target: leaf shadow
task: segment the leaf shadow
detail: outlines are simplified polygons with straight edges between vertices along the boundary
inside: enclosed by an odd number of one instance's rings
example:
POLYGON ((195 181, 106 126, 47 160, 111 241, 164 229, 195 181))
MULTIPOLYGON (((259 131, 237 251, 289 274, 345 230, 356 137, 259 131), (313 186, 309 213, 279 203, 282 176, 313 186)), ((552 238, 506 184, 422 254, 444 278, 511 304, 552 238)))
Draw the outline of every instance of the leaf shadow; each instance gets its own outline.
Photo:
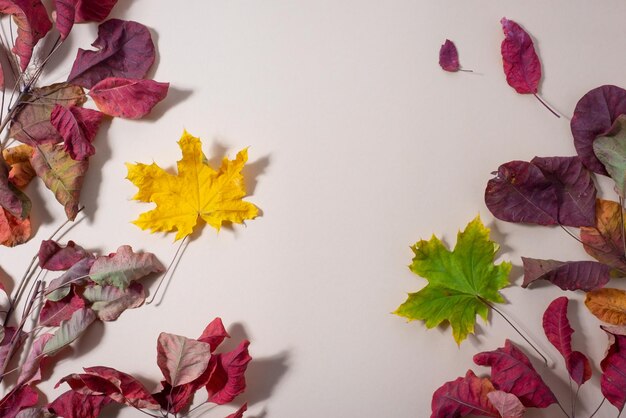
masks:
MULTIPOLYGON (((511 247, 506 244, 507 236, 506 234, 502 233, 495 221, 491 221, 487 226, 490 230, 490 238, 494 241, 500 245, 499 251, 496 255, 498 258, 502 255, 509 252, 514 251, 511 247)), ((511 262, 512 265, 510 275, 509 274, 511 284, 515 284, 519 279, 523 279, 523 268, 515 263, 511 262)), ((509 303, 507 299, 507 303, 509 303)))
POLYGON ((159 119, 169 110, 187 99, 193 94, 193 90, 174 87, 170 85, 168 91, 167 95, 164 100, 157 104, 148 115, 137 122, 140 123, 152 123, 159 119))
POLYGON ((112 150, 108 138, 108 132, 112 122, 111 118, 104 118, 101 126, 93 142, 96 147, 96 153, 90 159, 89 164, 89 168, 86 172, 85 180, 82 187, 80 200, 84 208, 85 217, 92 223, 95 218, 98 205, 99 191, 103 179, 102 170, 107 161, 111 160, 112 150))
POLYGON ((4 288, 6 293, 9 295, 13 292, 15 285, 15 281, 0 265, 0 283, 4 288))
MULTIPOLYGON (((52 194, 52 192, 46 188, 38 177, 35 177, 28 186, 26 190, 28 196, 32 203, 31 210, 31 224, 32 232, 31 239, 35 237, 40 227, 43 225, 51 224, 55 220, 46 206, 51 201, 48 199, 44 199, 38 189, 39 185, 43 186, 44 193, 48 194, 52 194)), ((57 202, 53 198, 52 202, 57 202)))

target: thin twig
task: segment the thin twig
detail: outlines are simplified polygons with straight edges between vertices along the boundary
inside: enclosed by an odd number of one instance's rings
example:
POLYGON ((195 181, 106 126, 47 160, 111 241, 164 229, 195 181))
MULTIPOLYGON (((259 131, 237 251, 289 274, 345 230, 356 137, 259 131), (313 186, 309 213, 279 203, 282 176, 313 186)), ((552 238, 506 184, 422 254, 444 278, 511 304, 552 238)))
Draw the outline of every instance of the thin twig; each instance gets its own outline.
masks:
POLYGON ((593 418, 603 405, 606 400, 606 398, 604 397, 599 405, 596 409, 590 416, 589 418, 593 418))
POLYGON ((166 270, 161 277, 153 295, 150 300, 146 302, 146 305, 149 305, 154 302, 156 296, 166 277, 170 271, 176 260, 184 244, 187 242, 188 236, 186 236, 181 242, 174 255, 166 270))
POLYGON ((543 100, 535 93, 536 94, 533 94, 536 99, 547 109, 554 115, 558 118, 560 118, 560 115, 554 110, 543 100))

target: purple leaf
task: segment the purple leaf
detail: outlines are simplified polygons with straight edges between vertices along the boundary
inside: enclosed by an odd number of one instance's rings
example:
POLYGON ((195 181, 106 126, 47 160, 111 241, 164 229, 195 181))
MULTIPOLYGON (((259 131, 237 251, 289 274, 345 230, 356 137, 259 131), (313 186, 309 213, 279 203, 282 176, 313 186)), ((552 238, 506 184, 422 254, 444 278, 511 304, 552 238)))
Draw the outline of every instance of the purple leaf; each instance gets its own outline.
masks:
POLYGON ((445 43, 441 47, 439 53, 439 64, 443 70, 451 72, 455 72, 459 71, 460 67, 457 49, 454 43, 450 40, 446 39, 445 43))
POLYGON ((558 286, 563 290, 580 290, 589 291, 603 287, 609 281, 611 268, 609 266, 593 261, 582 261, 564 262, 553 260, 544 260, 522 257, 524 272, 524 279, 522 287, 526 287, 536 280, 546 280, 558 286))
POLYGON ((491 379, 496 389, 513 394, 518 397, 525 407, 529 407, 544 408, 558 401, 550 389, 543 381, 540 376, 535 370, 530 361, 523 352, 518 349, 507 339, 504 347, 488 352, 479 353, 474 356, 474 362, 478 365, 491 367, 491 379))
POLYGON ((514 222, 533 223, 543 225, 558 225, 558 199, 557 194, 552 184, 545 176, 539 168, 533 164, 522 161, 511 161, 500 166, 494 179, 489 180, 485 193, 485 202, 488 208, 495 217, 505 221, 514 222))

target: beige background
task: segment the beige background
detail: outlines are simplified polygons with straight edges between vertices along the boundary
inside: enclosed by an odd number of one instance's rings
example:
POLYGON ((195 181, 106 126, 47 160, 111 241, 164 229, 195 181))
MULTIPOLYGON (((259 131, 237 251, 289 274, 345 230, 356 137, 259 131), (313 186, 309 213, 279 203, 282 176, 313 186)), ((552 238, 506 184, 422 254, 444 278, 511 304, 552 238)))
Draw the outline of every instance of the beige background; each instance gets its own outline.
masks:
MULTIPOLYGON (((427 330, 419 322, 409 324, 389 313, 426 282, 407 270, 411 257, 410 244, 435 232, 454 244, 456 231, 479 213, 502 245, 502 260, 513 260, 512 286, 502 292, 511 303, 503 308, 557 361, 558 367, 544 372, 564 406, 570 403, 568 384, 558 353, 548 345, 540 328, 541 316, 549 301, 562 294, 557 288, 520 289, 520 256, 561 259, 587 259, 579 245, 559 229, 519 226, 494 221, 482 202, 485 184, 499 164, 511 160, 574 153, 568 118, 555 119, 533 97, 517 95, 505 82, 499 50, 502 35, 499 20, 503 16, 520 22, 535 38, 544 69, 541 96, 568 117, 580 96, 603 83, 626 86, 626 4, 619 1, 514 1, 320 0, 190 0, 184 1, 138 0, 120 2, 114 16, 137 20, 151 27, 160 52, 154 79, 173 83, 169 98, 145 121, 113 120, 98 137, 83 196, 87 217, 66 236, 94 250, 109 252, 124 244, 155 253, 167 264, 177 248, 172 236, 151 235, 128 223, 150 206, 129 201, 136 189, 126 180, 124 162, 152 162, 172 168, 180 155, 176 142, 184 128, 203 138, 206 154, 213 160, 249 145, 250 165, 246 172, 254 203, 264 211, 261 218, 219 233, 205 227, 189 245, 161 304, 127 312, 115 323, 94 326, 72 355, 65 355, 44 387, 51 398, 62 392, 51 388, 57 378, 91 364, 111 366, 136 375, 153 387, 160 376, 155 360, 156 336, 163 331, 196 337, 213 317, 221 315, 235 337, 252 340, 248 393, 240 398, 251 403, 249 417, 352 417, 427 417, 433 390, 472 368, 479 374, 487 371, 472 364, 473 353, 502 346, 504 339, 521 340, 499 316, 458 348, 447 330, 427 330), (474 74, 442 72, 437 63, 439 45, 448 37, 456 42, 463 66, 476 70, 474 74)), ((582 303, 583 295, 570 293, 575 348, 591 355, 596 377, 581 389, 579 416, 588 416, 600 401, 598 368, 607 340, 582 303)), ((62 209, 41 186, 33 217, 43 221, 34 240, 18 249, 0 249, 0 264, 18 278, 39 244, 62 220, 62 209)), ((46 74, 46 83, 65 79, 78 46, 87 47, 95 38, 95 25, 75 31, 56 70, 46 74)), ((205 417, 223 417, 232 410, 226 407, 206 412, 205 417)), ((615 417, 616 409, 606 404, 597 417, 615 417)), ((528 417, 559 416, 555 407, 528 417)), ((117 417, 137 416, 135 411, 123 410, 117 417)))

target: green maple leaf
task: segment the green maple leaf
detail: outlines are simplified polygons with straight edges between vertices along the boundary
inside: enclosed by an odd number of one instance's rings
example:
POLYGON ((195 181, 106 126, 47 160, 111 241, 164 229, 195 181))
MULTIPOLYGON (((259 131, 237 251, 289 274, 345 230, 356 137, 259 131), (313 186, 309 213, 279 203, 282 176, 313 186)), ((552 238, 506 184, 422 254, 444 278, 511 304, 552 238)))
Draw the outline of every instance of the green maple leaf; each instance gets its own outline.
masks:
POLYGON ((427 279, 430 283, 418 292, 409 294, 408 299, 393 313, 411 320, 423 320, 428 328, 432 328, 447 320, 451 325, 454 338, 458 345, 468 334, 473 333, 477 314, 487 321, 490 302, 499 303, 505 302, 498 290, 508 285, 511 263, 505 262, 495 266, 494 258, 499 248, 498 244, 489 239, 489 229, 482 224, 479 216, 469 223, 464 231, 458 233, 456 247, 451 251, 434 235, 429 241, 423 240, 416 243, 412 248, 415 255, 409 268, 415 273, 427 279))

